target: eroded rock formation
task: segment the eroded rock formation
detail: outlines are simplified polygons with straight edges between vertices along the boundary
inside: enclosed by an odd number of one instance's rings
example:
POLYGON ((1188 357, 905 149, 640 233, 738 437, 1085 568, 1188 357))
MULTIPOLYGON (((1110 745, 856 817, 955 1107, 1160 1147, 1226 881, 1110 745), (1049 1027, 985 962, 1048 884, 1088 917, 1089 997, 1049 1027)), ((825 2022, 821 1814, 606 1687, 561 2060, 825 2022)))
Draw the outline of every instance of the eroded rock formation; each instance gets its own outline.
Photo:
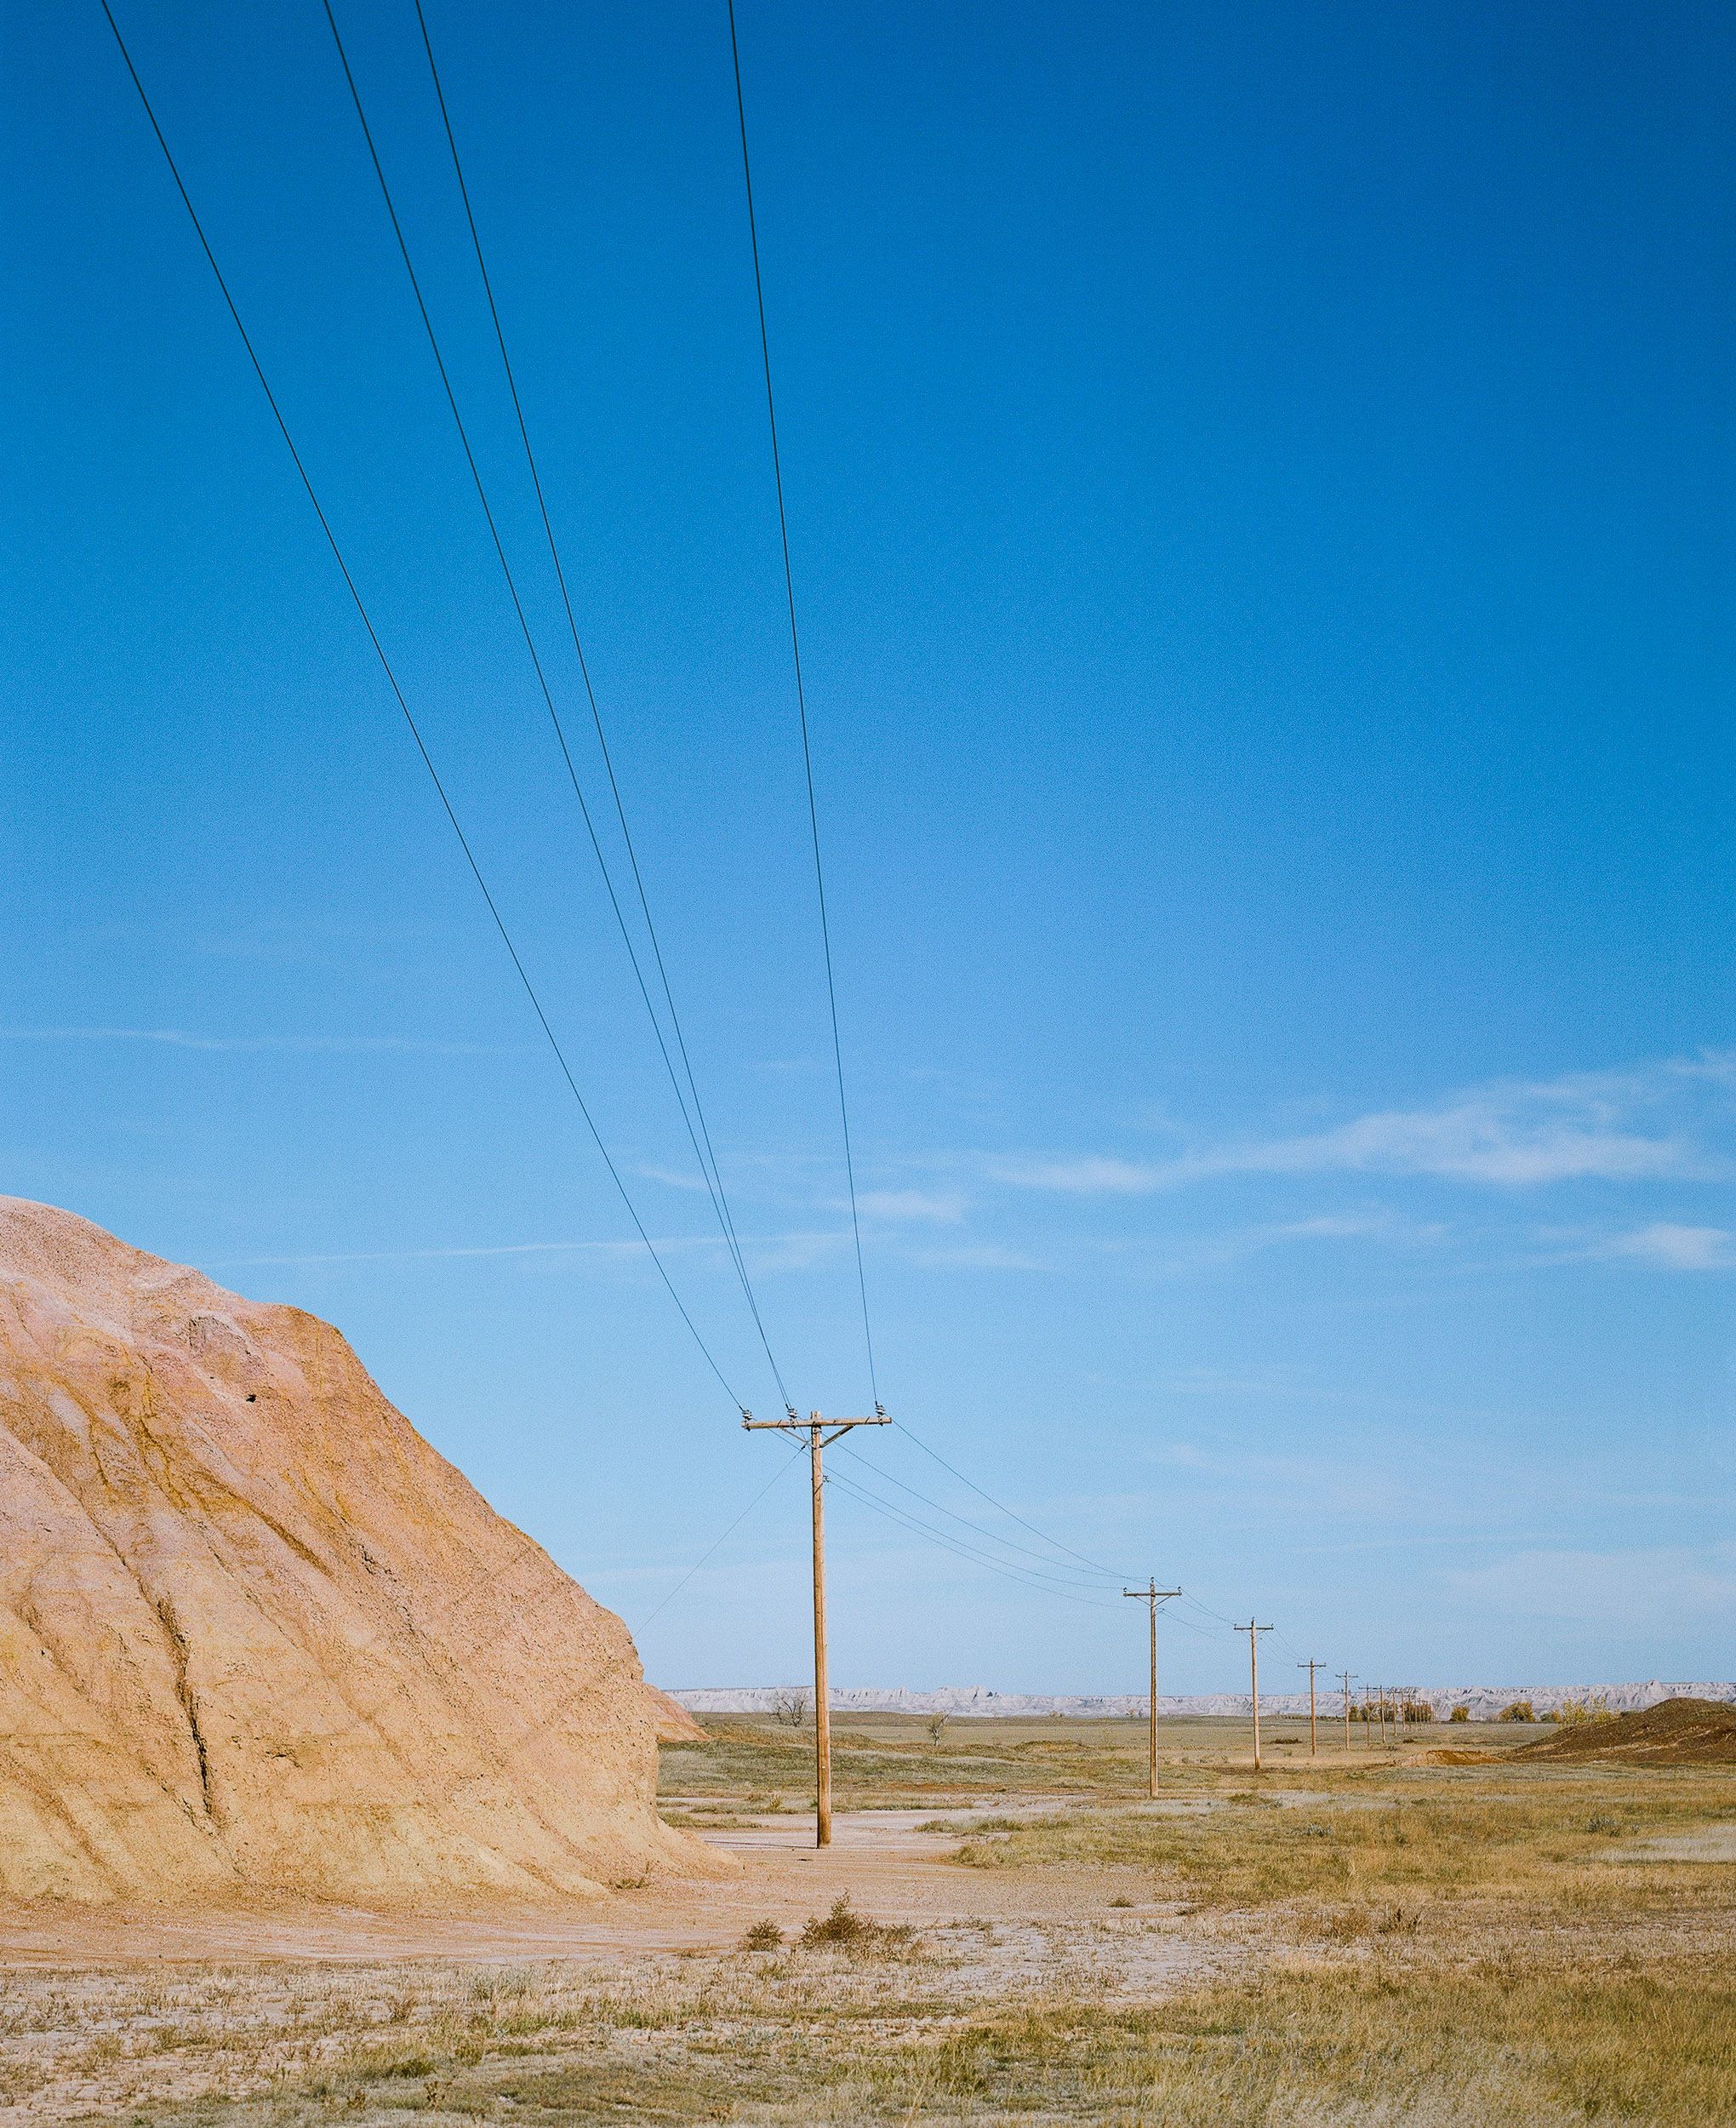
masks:
POLYGON ((654 1713, 627 1630, 506 1521, 389 1404, 336 1330, 294 1308, 253 1304, 55 1209, 0 1198, 0 1895, 211 1899, 272 1891, 368 1901, 488 1891, 520 1898, 578 1893, 660 1869, 716 1868, 706 1849, 656 1819, 654 1713))

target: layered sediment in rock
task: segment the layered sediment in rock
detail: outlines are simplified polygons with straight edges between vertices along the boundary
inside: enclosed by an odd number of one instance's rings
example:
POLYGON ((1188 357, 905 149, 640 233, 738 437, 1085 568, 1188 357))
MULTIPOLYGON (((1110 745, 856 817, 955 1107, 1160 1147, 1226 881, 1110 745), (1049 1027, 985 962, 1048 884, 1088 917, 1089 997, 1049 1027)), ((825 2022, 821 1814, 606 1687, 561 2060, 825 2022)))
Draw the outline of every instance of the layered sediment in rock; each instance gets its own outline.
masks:
POLYGON ((655 1711, 627 1631, 481 1496, 386 1401, 337 1330, 297 1309, 250 1303, 62 1211, 0 1198, 0 1895, 208 1899, 272 1892, 370 1901, 486 1892, 526 1899, 585 1892, 658 1870, 717 1868, 708 1850, 655 1817, 655 1711))

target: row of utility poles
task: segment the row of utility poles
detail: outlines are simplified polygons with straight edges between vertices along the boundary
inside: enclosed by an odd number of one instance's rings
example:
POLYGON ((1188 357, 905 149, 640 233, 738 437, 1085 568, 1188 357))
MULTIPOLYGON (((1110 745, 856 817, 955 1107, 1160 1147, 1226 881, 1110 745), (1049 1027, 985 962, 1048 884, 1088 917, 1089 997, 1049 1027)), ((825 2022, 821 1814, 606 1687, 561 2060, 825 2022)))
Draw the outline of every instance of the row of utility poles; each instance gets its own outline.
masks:
MULTIPOLYGON (((804 1422, 790 1408, 785 1418, 762 1422, 744 1414, 743 1428, 808 1436, 811 1479, 816 1752, 816 1846, 830 1846, 832 1830, 831 1780, 825 1587, 823 1449, 856 1427, 890 1425, 890 1417, 877 1405, 872 1416, 826 1419, 816 1410, 804 1422)), ((1158 1604, 1184 1593, 1180 1587, 1159 1589, 1153 1576, 1145 1588, 1124 1588, 1123 1597, 1146 1602, 1149 1614, 1149 1774, 1151 1795, 1158 1795, 1156 1621, 1158 1604)), ((1254 1770, 1261 1767, 1258 1658, 1259 1635, 1274 1629, 1252 1617, 1234 1629, 1249 1635, 1254 1770)), ((1317 1755, 1316 1672, 1326 1667, 1311 1658, 1295 1667, 1309 1671, 1311 1755, 1317 1755)), ((1333 1672, 1343 1684, 1345 1750, 1351 1748, 1351 1684, 1356 1673, 1333 1672)), ((1384 1743, 1386 1699, 1384 1690, 1379 1703, 1384 1743)))

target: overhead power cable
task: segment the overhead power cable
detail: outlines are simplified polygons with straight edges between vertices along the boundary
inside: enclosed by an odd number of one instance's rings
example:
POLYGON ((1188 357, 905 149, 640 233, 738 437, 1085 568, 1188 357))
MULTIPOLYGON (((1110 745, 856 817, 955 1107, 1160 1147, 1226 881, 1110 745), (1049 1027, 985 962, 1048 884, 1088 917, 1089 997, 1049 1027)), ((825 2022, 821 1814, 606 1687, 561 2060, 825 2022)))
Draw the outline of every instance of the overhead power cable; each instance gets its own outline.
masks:
POLYGON ((967 1563, 1001 1575, 1039 1593, 1110 1609, 1099 1597, 1072 1585, 1057 1582, 1036 1572, 996 1558, 959 1540, 906 1509, 860 1485, 852 1476, 833 1472, 825 1480, 829 1486, 836 1480, 847 1494, 910 1531, 954 1554, 967 1563))
POLYGON ((744 1410, 694 1324, 642 1222, 595 1122, 485 879, 376 631, 223 275, 107 0, 100 2, 254 370, 375 654, 491 916, 585 1122, 633 1223, 679 1313, 714 1375, 737 1410, 744 1410))
POLYGON ((940 1467, 997 1510, 1049 1546, 1116 1582, 1138 1578, 1134 1574, 1109 1569, 1099 1561, 1094 1560, 1054 1539, 986 1492, 935 1451, 902 1420, 894 1420, 894 1426, 940 1467))
MULTIPOLYGON (((950 1530, 941 1530, 899 1502, 888 1501, 849 1473, 842 1473, 848 1484, 863 1490, 880 1505, 907 1519, 913 1525, 987 1565, 1022 1576, 1056 1592, 1087 1594, 1103 1591, 1104 1584, 1067 1582, 1048 1570, 1006 1559, 950 1530)), ((884 1474, 859 1456, 853 1459, 874 1477, 884 1474)))
POLYGON ((603 727, 519 392, 421 1, 414 0, 419 26, 529 472, 630 864, 704 1149, 695 1147, 748 1304, 786 1407, 789 1400, 760 1316, 704 1111, 603 727))
POLYGON ((879 1405, 854 1172, 833 968, 817 816, 814 782, 805 701, 790 546, 777 433, 768 332, 754 209, 739 50, 733 0, 728 0, 728 15, 754 274, 796 685, 809 808, 811 832, 857 1268, 869 1372, 877 1409, 879 1405))
MULTIPOLYGON (((707 1164, 581 785, 455 396, 455 394, 329 0, 323 0, 329 26, 405 268, 533 667, 560 747, 562 759, 587 832, 699 1166, 782 1399, 787 1404, 788 1397, 754 1298, 741 1250, 732 1222, 719 1198, 719 1187, 707 1164)), ((589 675, 580 648, 580 661, 588 694, 590 690, 589 675)), ((564 598, 566 588, 557 556, 556 565, 564 598)), ((494 309, 492 290, 488 290, 491 312, 494 309)), ((636 879, 639 877, 637 859, 632 859, 636 879)), ((539 501, 541 501, 540 480, 536 481, 539 501)), ((597 718, 594 696, 591 699, 593 718, 597 718)), ((574 628, 575 648, 580 646, 575 624, 574 628)), ((609 769, 611 785, 615 783, 612 764, 609 769)), ((639 890, 642 905, 645 899, 642 882, 639 890)), ((515 408, 517 406, 516 386, 512 388, 515 408)), ((621 807, 618 788, 615 793, 618 809, 621 807)), ((648 929, 650 924, 648 907, 645 910, 648 929)), ((626 832, 624 811, 621 815, 623 831, 626 832)), ((597 719, 599 738, 602 739, 600 719, 597 719)), ((669 990, 665 974, 664 980, 665 992, 669 990)), ((572 620, 570 602, 568 608, 569 621, 572 620)), ((661 968, 660 951, 657 954, 660 969, 661 968)), ((465 194, 466 212, 469 212, 468 196, 465 194)), ((674 1017, 672 998, 669 1008, 674 1017)), ((631 838, 628 838, 630 856, 631 855, 631 838)), ((523 430, 523 416, 520 419, 521 432, 523 430)), ((546 511, 544 512, 545 524, 547 524, 546 511)))
POLYGON ((798 1460, 809 1452, 805 1443, 797 1448, 774 1473, 773 1476, 692 1566, 636 1627, 636 1635, 640 1635, 704 1566, 753 1510, 782 1479, 798 1460))
POLYGON ((832 1472, 825 1481, 900 1526, 972 1563, 1048 1594, 1097 1608, 1111 1609, 1112 1605, 1069 1588, 1056 1587, 1019 1569, 994 1560, 974 1547, 966 1546, 893 1504, 880 1500, 841 1473, 832 1472))
POLYGON ((836 1452, 848 1456, 882 1481, 992 1543, 1040 1563, 1044 1570, 1060 1577, 1071 1576, 1076 1583, 1101 1588, 1125 1580, 1126 1576, 1106 1576, 1096 1570, 1073 1566, 1054 1560, 1052 1556, 1000 1536, 990 1530, 924 1495, 879 1467, 860 1453, 840 1444, 836 1452))

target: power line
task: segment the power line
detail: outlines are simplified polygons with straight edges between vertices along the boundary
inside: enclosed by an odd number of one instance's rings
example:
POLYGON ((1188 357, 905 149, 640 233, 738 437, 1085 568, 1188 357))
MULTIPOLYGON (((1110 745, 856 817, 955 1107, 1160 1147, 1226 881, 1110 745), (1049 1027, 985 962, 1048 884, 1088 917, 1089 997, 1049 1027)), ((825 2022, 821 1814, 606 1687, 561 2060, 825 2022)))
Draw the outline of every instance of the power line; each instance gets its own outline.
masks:
POLYGON ((1170 1623, 1204 1637, 1215 1639, 1215 1635, 1209 1633, 1208 1629, 1175 1613, 1170 1612, 1166 1606, 1160 1606, 1160 1616, 1168 1619, 1170 1623))
POLYGON ((518 390, 422 5, 415 0, 418 20, 510 393, 548 546, 654 956, 705 1150, 695 1149, 710 1187, 714 1181, 713 1200, 751 1313, 787 1405, 787 1393, 770 1348, 745 1266, 698 1089, 604 731, 518 390))
MULTIPOLYGON (((523 634, 575 796, 674 1091, 709 1194, 781 1395, 788 1401, 784 1382, 774 1359, 746 1277, 746 1271, 732 1227, 718 1202, 718 1187, 714 1183, 697 1136, 578 775, 464 421, 329 0, 323 0, 332 35, 382 195, 476 489, 523 634)), ((490 307, 493 309, 492 290, 489 291, 490 307)), ((580 664, 584 666, 582 649, 580 652, 580 664)), ((587 671, 585 684, 590 687, 587 671)), ((542 490, 537 483, 540 501, 542 490)), ((513 395, 516 407, 517 394, 515 386, 513 395)))
POLYGON ((1002 1503, 968 1478, 928 1445, 904 1421, 894 1421, 894 1424, 919 1448, 966 1486, 1011 1519, 1054 1547, 1115 1582, 1129 1578, 1054 1540, 1002 1503))
MULTIPOLYGON (((862 1496, 941 1542, 996 1570, 1014 1575, 1055 1593, 1088 1596, 1091 1589, 1103 1585, 1091 1584, 1082 1589, 1079 1584, 1065 1582, 1043 1570, 1004 1560, 950 1531, 940 1530, 899 1503, 886 1501, 857 1479, 847 1477, 842 1482, 860 1490, 862 1496)), ((855 1459, 877 1476, 883 1475, 859 1456, 855 1459)))
MULTIPOLYGON (((871 1462, 858 1452, 845 1448, 839 1452, 848 1454, 884 1482, 893 1485, 928 1507, 994 1543, 1039 1562, 1047 1571, 1082 1578, 1085 1570, 1060 1565, 1048 1555, 1010 1540, 1002 1539, 991 1530, 936 1502, 871 1462)), ((1090 1586, 1104 1586, 1102 1576, 1089 1569, 1090 1586)))
POLYGON ((745 1409, 725 1378, 682 1301, 637 1212, 603 1141, 488 888, 386 655, 231 295, 107 0, 100 2, 243 344, 377 657, 490 913, 576 1103, 635 1227, 678 1311, 710 1367, 736 1409, 745 1409))
POLYGON ((806 711, 788 531, 778 442, 768 341, 753 201, 734 0, 728 0, 728 14, 751 249, 766 386, 775 484, 815 870, 860 1298, 869 1370, 877 1410, 879 1406, 853 1165, 833 969, 820 851, 814 775, 806 711))
POLYGON ((1026 1586, 1092 1607, 1109 1609, 1110 1605, 1067 1588, 1051 1586, 1018 1569, 994 1560, 926 1524, 891 1503, 883 1502, 846 1477, 834 1473, 825 1482, 840 1486, 845 1493, 897 1524, 922 1536, 963 1559, 1026 1586))
POLYGON ((697 1574, 747 1517, 787 1473, 806 1450, 805 1446, 796 1450, 697 1561, 642 1621, 635 1632, 641 1636, 660 1613, 697 1574))

